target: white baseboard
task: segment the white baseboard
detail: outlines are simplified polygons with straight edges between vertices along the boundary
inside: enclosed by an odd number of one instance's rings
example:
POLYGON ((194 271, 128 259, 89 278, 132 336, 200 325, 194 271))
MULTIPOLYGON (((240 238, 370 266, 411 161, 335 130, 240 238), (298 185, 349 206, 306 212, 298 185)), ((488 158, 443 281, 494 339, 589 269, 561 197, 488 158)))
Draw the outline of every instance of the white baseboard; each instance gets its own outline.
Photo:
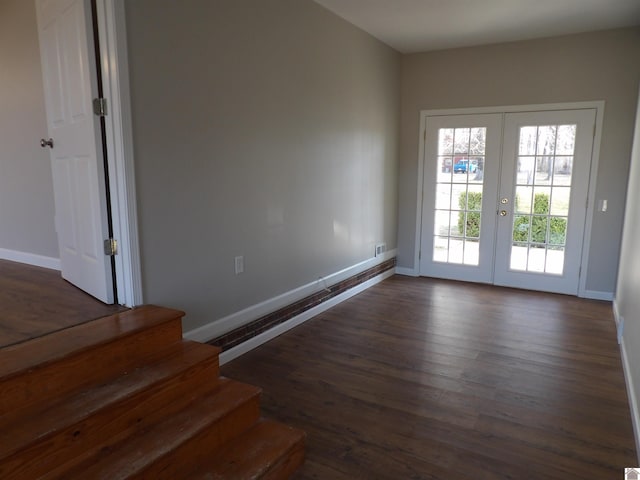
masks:
POLYGON ((51 269, 60 271, 61 267, 59 258, 48 257, 36 254, 0 248, 0 259, 2 259, 31 265, 51 269))
POLYGON ((609 301, 613 301, 614 296, 613 292, 596 291, 590 290, 585 290, 579 293, 579 297, 590 299, 599 300, 609 301))
MULTIPOLYGON (((613 292, 599 291, 588 290, 580 291, 578 296, 582 298, 592 299, 596 300, 613 301, 614 297, 613 292)), ((400 267, 396 267, 395 272, 400 275, 415 277, 420 277, 419 268, 400 267)))
POLYGON ((638 465, 640 465, 640 411, 638 408, 638 404, 635 392, 633 380, 631 374, 631 369, 626 352, 624 341, 622 341, 620 348, 624 374, 627 391, 631 414, 636 447, 636 453, 638 461, 638 465))
POLYGON ((251 306, 245 309, 184 333, 183 337, 188 340, 206 342, 244 325, 263 316, 292 304, 302 299, 353 276, 384 262, 396 256, 396 250, 393 249, 373 258, 364 261, 302 286, 260 303, 251 306))
POLYGON ((346 291, 284 322, 267 331, 252 338, 220 354, 219 359, 221 365, 222 365, 255 348, 291 329, 303 323, 321 313, 365 290, 391 276, 394 275, 393 268, 346 291))
POLYGON ((419 271, 418 273, 417 269, 404 267, 396 267, 395 269, 395 273, 402 275, 414 277, 418 277, 419 275, 419 271))
POLYGON ((616 325, 616 329, 617 341, 620 346, 622 343, 624 331, 624 319, 620 313, 618 307, 617 300, 618 299, 614 298, 613 303, 613 308, 614 320, 616 325))

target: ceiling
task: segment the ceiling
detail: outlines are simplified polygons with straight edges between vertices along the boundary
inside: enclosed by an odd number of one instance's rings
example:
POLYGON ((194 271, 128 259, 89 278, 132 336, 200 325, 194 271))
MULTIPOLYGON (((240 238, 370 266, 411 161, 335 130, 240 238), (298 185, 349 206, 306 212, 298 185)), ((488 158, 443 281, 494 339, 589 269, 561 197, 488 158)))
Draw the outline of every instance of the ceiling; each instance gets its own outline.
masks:
POLYGON ((640 0, 314 0, 318 3, 402 53, 409 53, 514 41, 630 26, 640 25, 640 0))

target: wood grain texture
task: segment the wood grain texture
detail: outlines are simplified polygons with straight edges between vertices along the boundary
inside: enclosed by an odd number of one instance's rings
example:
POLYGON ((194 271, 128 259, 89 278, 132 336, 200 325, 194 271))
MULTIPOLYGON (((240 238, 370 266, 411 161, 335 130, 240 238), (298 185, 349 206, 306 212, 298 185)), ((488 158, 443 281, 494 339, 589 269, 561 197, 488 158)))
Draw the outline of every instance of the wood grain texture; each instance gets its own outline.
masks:
POLYGON ((0 316, 0 348, 28 340, 114 313, 127 309, 119 305, 106 305, 64 280, 58 271, 0 259, 0 307, 2 312, 0 316))
POLYGON ((115 479, 191 479, 190 473, 213 474, 220 463, 250 478, 285 480, 300 465, 304 456, 304 433, 274 422, 260 423, 260 388, 218 376, 220 348, 181 339, 181 311, 149 305, 108 316, 0 349, 0 478, 20 480, 115 479))
POLYGON ((102 318, 25 342, 0 349, 0 379, 2 386, 0 393, 0 412, 9 412, 71 392, 85 384, 106 380, 123 369, 134 368, 147 357, 181 339, 181 322, 182 312, 155 306, 144 306, 139 308, 102 318))
POLYGON ((73 468, 66 470, 62 476, 53 475, 50 479, 77 478, 85 478, 109 480, 144 479, 170 480, 179 478, 180 473, 189 467, 200 463, 223 445, 251 427, 259 418, 260 411, 259 398, 261 389, 227 379, 220 379, 215 394, 196 399, 191 405, 179 412, 166 418, 149 428, 142 430, 124 442, 116 443, 104 449, 96 456, 78 464, 73 468))
POLYGON ((94 455, 103 447, 106 439, 112 444, 133 434, 138 430, 147 428, 172 416, 184 409, 197 398, 210 395, 217 385, 218 371, 217 351, 206 345, 186 341, 162 350, 146 364, 126 371, 109 382, 47 402, 21 412, 20 416, 5 415, 0 417, 0 430, 6 435, 0 438, 0 476, 8 478, 55 478, 57 474, 63 477, 68 463, 77 463, 94 455))
POLYGON ((624 467, 637 463, 632 428, 611 304, 572 297, 458 282, 394 276, 222 367, 223 375, 263 387, 263 413, 307 432, 306 461, 294 479, 431 479, 464 480, 522 478, 547 479, 622 479, 624 467))
POLYGON ((304 432, 292 428, 269 420, 261 419, 251 428, 216 452, 193 472, 189 472, 184 478, 191 480, 249 480, 254 479, 273 480, 289 479, 303 461, 304 457, 304 432))

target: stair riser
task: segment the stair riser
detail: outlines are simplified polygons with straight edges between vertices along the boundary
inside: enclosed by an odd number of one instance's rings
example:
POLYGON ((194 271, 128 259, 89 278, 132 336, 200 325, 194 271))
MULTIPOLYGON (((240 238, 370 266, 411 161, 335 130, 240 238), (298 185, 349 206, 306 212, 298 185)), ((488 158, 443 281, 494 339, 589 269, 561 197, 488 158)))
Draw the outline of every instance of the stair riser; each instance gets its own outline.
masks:
POLYGON ((43 479, 63 477, 62 472, 85 460, 102 448, 107 447, 151 425, 168 417, 185 407, 194 399, 200 396, 211 394, 218 382, 219 368, 217 355, 191 366, 182 373, 171 378, 163 379, 148 388, 120 400, 94 413, 89 417, 56 433, 40 439, 35 443, 0 462, 0 478, 39 478, 43 479))
POLYGON ((285 480, 290 478, 293 474, 304 462, 305 455, 304 452, 304 442, 301 441, 293 448, 288 452, 285 455, 279 462, 271 467, 259 480, 285 480))
POLYGON ((177 318, 147 330, 139 331, 113 342, 97 346, 30 370, 5 380, 0 391, 0 412, 15 411, 38 402, 44 402, 77 389, 89 383, 99 383, 115 375, 132 369, 147 357, 164 347, 179 340, 182 334, 181 319, 177 318))
POLYGON ((259 395, 238 407, 215 423, 206 427, 198 434, 189 438, 176 448, 160 458, 154 463, 126 478, 130 479, 147 480, 151 478, 155 480, 174 480, 182 477, 186 468, 202 463, 223 445, 251 427, 259 419, 259 395))
POLYGON ((270 479, 274 480, 287 479, 304 462, 304 447, 306 435, 301 431, 270 420, 260 419, 254 426, 210 457, 203 463, 184 473, 180 478, 186 480, 222 480, 231 479, 238 480, 261 479, 270 479))

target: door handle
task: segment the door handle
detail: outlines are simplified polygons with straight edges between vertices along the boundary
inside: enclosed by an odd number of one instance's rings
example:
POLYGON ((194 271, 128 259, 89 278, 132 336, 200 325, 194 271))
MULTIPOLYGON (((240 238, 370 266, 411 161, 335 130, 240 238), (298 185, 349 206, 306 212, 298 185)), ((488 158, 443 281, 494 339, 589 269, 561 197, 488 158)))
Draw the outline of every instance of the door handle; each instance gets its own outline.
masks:
POLYGON ((53 140, 54 139, 50 138, 47 140, 45 140, 44 138, 40 140, 40 145, 42 148, 46 148, 48 146, 49 148, 53 148, 54 144, 53 140))

